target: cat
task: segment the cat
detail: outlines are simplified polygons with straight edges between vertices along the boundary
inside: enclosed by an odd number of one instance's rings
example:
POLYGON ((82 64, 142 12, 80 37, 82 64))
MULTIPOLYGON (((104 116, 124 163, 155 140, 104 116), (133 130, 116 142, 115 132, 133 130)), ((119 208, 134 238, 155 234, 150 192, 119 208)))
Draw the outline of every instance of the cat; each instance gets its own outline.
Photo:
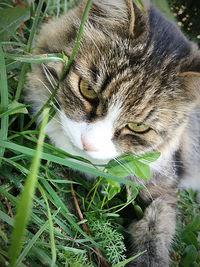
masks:
MULTIPOLYGON (((147 207, 142 219, 130 225, 129 230, 132 237, 131 246, 132 255, 145 250, 147 252, 126 266, 148 266, 152 267, 169 266, 170 260, 169 254, 176 227, 176 195, 178 187, 189 186, 195 189, 200 188, 200 123, 199 103, 200 97, 200 53, 196 45, 187 39, 175 25, 167 20, 160 12, 147 1, 144 1, 145 12, 141 10, 131 0, 94 0, 92 4, 85 24, 80 46, 74 60, 56 95, 59 106, 56 110, 56 116, 48 123, 46 131, 52 142, 58 147, 72 154, 84 157, 95 163, 105 163, 112 159, 124 154, 131 153, 135 155, 160 151, 162 156, 151 167, 151 178, 143 184, 149 190, 140 190, 140 197, 147 207)), ((76 7, 57 19, 53 19, 42 26, 36 43, 35 54, 58 53, 63 53, 69 57, 72 52, 86 2, 84 0, 76 7)), ((63 65, 60 61, 43 65, 35 65, 28 75, 26 89, 27 94, 26 100, 33 105, 33 113, 37 113, 46 101, 63 71, 63 65)), ((127 179, 140 183, 139 179, 130 175, 127 179)))

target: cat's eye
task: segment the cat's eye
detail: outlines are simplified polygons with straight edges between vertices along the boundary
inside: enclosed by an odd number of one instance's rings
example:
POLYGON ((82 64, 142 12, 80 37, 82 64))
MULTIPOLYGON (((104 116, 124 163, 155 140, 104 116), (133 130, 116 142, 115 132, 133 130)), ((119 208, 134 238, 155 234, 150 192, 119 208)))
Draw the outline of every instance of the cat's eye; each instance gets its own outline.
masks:
POLYGON ((79 89, 81 93, 83 96, 84 97, 89 100, 94 100, 98 98, 96 97, 98 97, 96 92, 94 90, 88 83, 81 79, 79 85, 79 89))
POLYGON ((141 133, 141 134, 146 132, 150 130, 150 127, 144 124, 136 123, 128 123, 127 125, 130 130, 137 133, 141 133))

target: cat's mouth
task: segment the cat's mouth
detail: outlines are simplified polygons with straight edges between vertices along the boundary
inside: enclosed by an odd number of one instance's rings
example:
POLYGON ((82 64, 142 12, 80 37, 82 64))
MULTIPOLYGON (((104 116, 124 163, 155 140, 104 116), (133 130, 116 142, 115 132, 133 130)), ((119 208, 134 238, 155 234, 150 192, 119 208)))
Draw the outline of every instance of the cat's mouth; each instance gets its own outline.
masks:
POLYGON ((94 149, 87 147, 84 144, 82 147, 78 146, 76 146, 73 142, 72 145, 74 149, 78 155, 91 161, 94 163, 94 161, 103 162, 103 163, 107 162, 115 157, 119 156, 118 155, 118 152, 117 154, 112 151, 106 151, 102 148, 103 149, 94 149))
POLYGON ((104 154, 103 152, 93 151, 86 151, 85 149, 81 149, 73 144, 71 142, 73 149, 73 154, 77 156, 81 156, 83 158, 88 160, 94 164, 106 164, 114 157, 109 157, 104 154))
POLYGON ((79 122, 74 121, 70 119, 63 113, 61 116, 62 127, 67 140, 65 141, 69 141, 72 149, 72 153, 87 159, 94 163, 97 161, 106 162, 120 155, 116 148, 112 140, 112 126, 104 120, 93 123, 79 122))
POLYGON ((95 144, 95 146, 93 142, 89 142, 83 141, 82 137, 80 142, 77 145, 77 143, 72 141, 71 143, 78 156, 82 156, 84 158, 89 160, 93 163, 95 163, 104 164, 108 162, 112 159, 119 156, 119 154, 116 150, 114 145, 111 140, 107 142, 103 143, 99 140, 99 143, 95 144))

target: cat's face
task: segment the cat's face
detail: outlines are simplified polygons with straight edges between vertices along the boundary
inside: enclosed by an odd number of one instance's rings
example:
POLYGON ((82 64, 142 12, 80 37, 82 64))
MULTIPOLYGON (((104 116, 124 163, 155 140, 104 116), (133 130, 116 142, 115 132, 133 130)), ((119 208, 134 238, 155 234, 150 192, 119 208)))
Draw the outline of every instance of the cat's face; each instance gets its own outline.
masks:
MULTIPOLYGON (((125 33, 122 29, 102 27, 102 21, 93 23, 94 15, 86 25, 79 50, 69 72, 61 84, 58 92, 57 99, 60 105, 59 117, 65 137, 69 140, 74 148, 75 153, 94 159, 107 160, 125 153, 139 154, 154 151, 163 151, 168 143, 176 143, 183 129, 189 113, 194 102, 194 94, 188 91, 180 74, 182 60, 175 50, 173 54, 163 55, 162 51, 158 51, 154 42, 150 37, 148 21, 146 16, 140 14, 140 19, 144 28, 141 33, 137 33, 138 37, 130 36, 130 32, 125 33)), ((49 51, 51 47, 55 46, 52 39, 45 52, 64 52, 67 54, 71 52, 72 33, 65 31, 65 39, 70 41, 66 48, 61 41, 60 49, 49 51)), ((61 65, 52 63, 48 66, 51 73, 58 74, 62 69, 61 65)), ((76 24, 72 21, 70 27, 76 30, 76 24)), ((128 11, 126 8, 126 24, 129 17, 128 11)), ((94 5, 93 11, 97 12, 98 5, 94 5)), ((101 19, 105 15, 101 6, 101 19)), ((45 51, 45 44, 41 50, 45 51)), ((43 44, 44 40, 39 42, 43 44)))
POLYGON ((108 38, 105 47, 101 51, 108 49, 104 54, 96 52, 96 55, 88 53, 87 49, 96 50, 95 46, 92 42, 78 54, 78 59, 71 68, 59 91, 59 100, 62 108, 61 122, 66 133, 70 138, 72 143, 78 148, 93 158, 99 159, 112 158, 125 153, 131 153, 138 154, 161 149, 162 144, 166 142, 177 134, 185 119, 185 111, 187 114, 187 107, 182 103, 186 100, 176 76, 173 71, 167 73, 159 71, 149 62, 148 58, 143 60, 139 58, 135 61, 135 55, 131 53, 131 48, 125 49, 129 45, 127 40, 121 41, 117 43, 108 38))

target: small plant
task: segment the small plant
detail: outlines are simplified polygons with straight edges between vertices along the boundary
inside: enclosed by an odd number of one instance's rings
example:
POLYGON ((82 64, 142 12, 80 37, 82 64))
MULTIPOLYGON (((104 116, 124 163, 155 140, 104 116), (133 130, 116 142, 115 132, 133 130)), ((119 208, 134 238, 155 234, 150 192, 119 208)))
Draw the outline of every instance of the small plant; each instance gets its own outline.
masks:
POLYGON ((105 256, 107 260, 111 263, 111 266, 125 260, 125 253, 126 249, 124 243, 124 239, 123 235, 119 232, 118 226, 113 224, 106 216, 101 216, 101 213, 98 217, 93 214, 89 214, 91 215, 86 215, 86 217, 88 221, 88 223, 87 223, 91 233, 105 251, 105 256))
POLYGON ((62 266, 69 267, 91 267, 95 266, 90 263, 88 263, 88 259, 86 255, 86 252, 81 253, 77 253, 70 251, 63 251, 58 253, 58 257, 62 265, 62 266))

